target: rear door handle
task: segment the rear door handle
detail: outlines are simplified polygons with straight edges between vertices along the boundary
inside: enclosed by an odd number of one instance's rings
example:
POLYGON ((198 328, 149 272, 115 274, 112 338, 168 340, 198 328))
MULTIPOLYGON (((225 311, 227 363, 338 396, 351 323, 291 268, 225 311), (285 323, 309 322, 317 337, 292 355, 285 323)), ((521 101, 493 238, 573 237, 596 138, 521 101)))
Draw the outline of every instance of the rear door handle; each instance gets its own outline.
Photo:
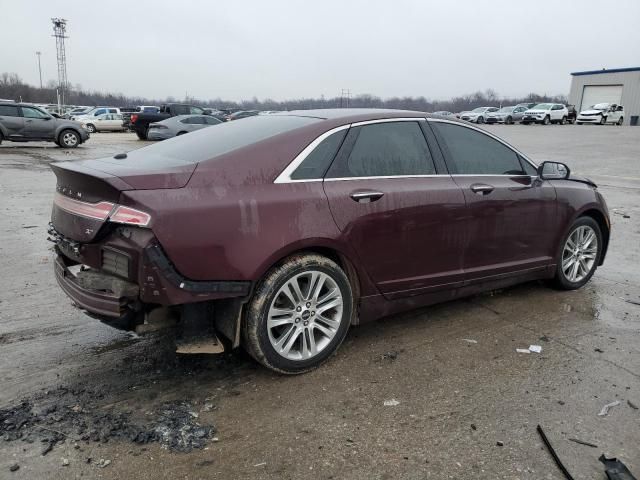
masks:
POLYGON ((357 191, 351 193, 350 196, 353 200, 359 203, 368 203, 376 201, 383 197, 385 193, 378 191, 357 191))
POLYGON ((469 188, 475 193, 481 195, 485 195, 489 194, 493 191, 495 187, 485 184, 474 184, 469 188))

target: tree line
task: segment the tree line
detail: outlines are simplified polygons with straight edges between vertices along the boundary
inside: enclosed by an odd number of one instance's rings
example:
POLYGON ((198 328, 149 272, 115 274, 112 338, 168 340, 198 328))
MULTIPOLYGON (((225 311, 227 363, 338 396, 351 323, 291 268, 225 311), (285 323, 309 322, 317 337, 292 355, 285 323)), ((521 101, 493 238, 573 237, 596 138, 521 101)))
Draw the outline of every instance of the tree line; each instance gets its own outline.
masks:
MULTIPOLYGON (((337 96, 335 97, 304 98, 279 101, 268 99, 260 100, 256 97, 238 102, 217 98, 206 100, 193 98, 177 99, 170 97, 163 99, 154 99, 125 95, 121 93, 107 93, 85 90, 77 86, 64 93, 67 105, 84 105, 89 106, 100 105, 121 107, 143 105, 158 105, 165 103, 181 102, 216 108, 237 108, 245 110, 293 110, 349 107, 360 108, 391 108, 431 112, 442 111, 460 112, 482 106, 490 106, 513 105, 526 102, 543 102, 566 103, 566 96, 531 93, 523 97, 501 97, 492 89, 454 97, 448 100, 431 100, 423 96, 415 97, 392 97, 384 99, 370 94, 357 95, 351 98, 337 96)), ((52 104, 57 103, 56 84, 52 81, 42 88, 26 84, 16 73, 1 73, 0 78, 0 98, 33 103, 52 104)))

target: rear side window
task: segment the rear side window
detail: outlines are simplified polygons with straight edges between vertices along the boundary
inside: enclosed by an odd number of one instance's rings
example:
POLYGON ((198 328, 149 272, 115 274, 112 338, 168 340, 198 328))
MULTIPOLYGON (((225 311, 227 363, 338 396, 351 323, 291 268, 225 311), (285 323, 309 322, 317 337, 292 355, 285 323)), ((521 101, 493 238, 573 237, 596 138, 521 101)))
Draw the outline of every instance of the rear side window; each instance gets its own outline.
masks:
POLYGON ((357 135, 348 158, 340 158, 331 167, 327 177, 333 178, 382 176, 401 176, 435 174, 435 167, 423 133, 418 122, 387 122, 352 128, 350 134, 357 135))
POLYGON ((101 109, 97 110, 94 114, 94 116, 97 116, 107 113, 107 110, 105 109, 101 109))
POLYGON ((309 154, 292 174, 290 178, 294 180, 313 179, 322 178, 327 169, 333 160, 345 137, 347 129, 342 130, 334 133, 325 139, 309 154))
POLYGON ((220 123, 222 122, 218 119, 214 117, 205 117, 204 120, 206 124, 211 125, 215 125, 220 123))
POLYGON ((0 105, 0 116, 5 116, 18 117, 21 115, 19 115, 17 106, 4 105, 0 105))
POLYGON ((438 134, 438 138, 444 145, 449 154, 448 163, 451 174, 476 175, 524 175, 517 153, 502 143, 487 135, 476 130, 463 126, 448 123, 432 122, 431 125, 438 134))
POLYGON ((29 118, 37 118, 35 119, 49 118, 49 115, 35 108, 27 107, 22 107, 22 112, 24 117, 29 118))

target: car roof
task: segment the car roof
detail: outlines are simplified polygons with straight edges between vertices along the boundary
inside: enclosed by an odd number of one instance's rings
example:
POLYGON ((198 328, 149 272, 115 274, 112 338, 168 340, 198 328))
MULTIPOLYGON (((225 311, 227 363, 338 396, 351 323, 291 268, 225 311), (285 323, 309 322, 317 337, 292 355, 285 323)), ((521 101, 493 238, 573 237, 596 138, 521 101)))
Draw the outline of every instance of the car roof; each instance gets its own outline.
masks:
POLYGON ((355 108, 339 108, 335 109, 324 109, 302 110, 274 113, 273 116, 295 116, 317 118, 323 120, 341 120, 345 123, 390 118, 402 118, 407 117, 424 118, 431 115, 423 112, 407 110, 387 109, 355 108))

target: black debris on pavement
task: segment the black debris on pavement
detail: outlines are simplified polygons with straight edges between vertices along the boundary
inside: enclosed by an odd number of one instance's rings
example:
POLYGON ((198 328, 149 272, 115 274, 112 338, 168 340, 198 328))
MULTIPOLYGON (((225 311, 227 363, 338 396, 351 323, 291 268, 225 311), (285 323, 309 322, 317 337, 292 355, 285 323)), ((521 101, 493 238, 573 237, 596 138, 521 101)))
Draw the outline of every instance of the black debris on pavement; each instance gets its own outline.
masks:
POLYGON ((598 458, 605 466, 605 472, 609 480, 638 480, 631 473, 628 469, 624 464, 624 463, 615 458, 608 458, 603 454, 598 458))
POLYGON ((537 430, 544 443, 547 447, 551 455, 559 469, 561 470, 567 480, 574 480, 574 478, 566 468, 558 456, 540 425, 538 425, 537 430))

